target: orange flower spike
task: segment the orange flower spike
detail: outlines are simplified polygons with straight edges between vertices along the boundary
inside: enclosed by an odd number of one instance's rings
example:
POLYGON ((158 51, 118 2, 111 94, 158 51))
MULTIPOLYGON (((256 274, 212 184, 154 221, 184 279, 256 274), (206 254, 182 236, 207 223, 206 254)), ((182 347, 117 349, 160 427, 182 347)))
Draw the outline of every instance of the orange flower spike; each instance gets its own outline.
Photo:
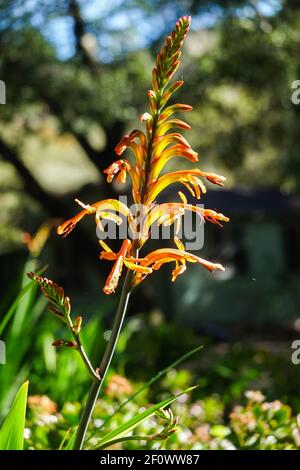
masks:
POLYGON ((101 219, 110 219, 120 224, 122 220, 118 214, 125 216, 138 233, 138 241, 124 240, 120 252, 114 253, 102 240, 100 258, 115 262, 104 288, 106 294, 114 293, 124 266, 135 272, 132 285, 136 285, 154 270, 159 269, 164 263, 175 262, 175 267, 172 274, 173 281, 186 270, 186 262, 199 263, 210 271, 224 270, 222 265, 208 261, 186 252, 183 243, 175 237, 176 249, 159 249, 142 258, 138 258, 138 251, 148 239, 154 222, 166 225, 175 224, 179 229, 183 214, 188 210, 196 213, 208 221, 218 225, 229 220, 226 216, 209 209, 205 209, 188 203, 183 193, 179 193, 182 202, 172 203, 164 203, 154 207, 154 201, 161 192, 171 184, 181 182, 193 196, 198 198, 207 191, 201 179, 203 178, 212 183, 223 186, 225 179, 221 176, 198 169, 184 170, 161 174, 169 160, 174 157, 182 157, 193 162, 198 161, 198 155, 191 148, 188 142, 176 129, 188 130, 191 126, 174 116, 175 113, 191 111, 193 107, 180 103, 165 106, 175 92, 183 85, 183 81, 179 80, 172 84, 169 83, 179 66, 182 44, 191 22, 191 17, 182 17, 178 21, 174 30, 167 38, 165 44, 157 56, 155 66, 152 72, 152 90, 147 91, 150 110, 141 115, 141 121, 145 123, 146 133, 136 129, 122 138, 115 148, 115 152, 120 157, 128 147, 133 153, 135 158, 134 164, 125 159, 120 159, 111 164, 104 172, 111 183, 115 177, 120 184, 126 181, 127 173, 131 175, 133 200, 137 204, 142 204, 142 208, 137 211, 138 216, 134 217, 126 206, 119 201, 110 199, 89 206, 78 202, 83 208, 81 212, 60 226, 57 232, 65 237, 85 215, 94 213, 96 222, 101 229, 101 219))

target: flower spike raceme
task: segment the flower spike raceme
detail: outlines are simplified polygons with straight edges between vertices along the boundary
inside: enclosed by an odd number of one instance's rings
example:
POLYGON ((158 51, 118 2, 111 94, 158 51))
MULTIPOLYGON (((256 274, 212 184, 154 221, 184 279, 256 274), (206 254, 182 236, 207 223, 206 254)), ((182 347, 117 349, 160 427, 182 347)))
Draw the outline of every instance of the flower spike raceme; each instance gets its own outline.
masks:
MULTIPOLYGON (((179 191, 179 201, 156 203, 157 198, 171 185, 180 183, 198 200, 206 191, 204 180, 223 187, 225 177, 195 168, 166 172, 167 165, 174 158, 179 157, 195 164, 198 160, 198 155, 180 131, 190 129, 189 125, 176 116, 180 113, 190 112, 193 107, 181 103, 169 104, 170 100, 183 84, 182 80, 170 83, 180 64, 181 51, 184 39, 190 27, 191 18, 186 16, 179 19, 173 32, 167 37, 166 42, 158 54, 152 73, 152 89, 148 91, 149 110, 142 115, 140 119, 146 130, 134 130, 122 138, 115 148, 115 152, 118 158, 104 172, 110 184, 115 178, 118 183, 126 183, 127 177, 131 179, 133 204, 130 208, 118 199, 108 199, 89 205, 76 200, 82 209, 79 213, 59 226, 56 233, 64 237, 70 233, 81 219, 87 215, 94 215, 98 229, 103 230, 102 222, 106 220, 114 221, 118 226, 127 221, 132 233, 124 239, 118 252, 114 252, 106 241, 98 240, 101 247, 99 258, 114 263, 103 289, 105 294, 111 294, 115 292, 122 274, 126 271, 118 308, 112 328, 111 334, 99 367, 94 370, 81 348, 82 356, 94 380, 76 435, 74 449, 81 449, 95 403, 112 358, 123 322, 132 289, 139 284, 148 276, 166 263, 174 263, 172 274, 172 282, 186 270, 187 263, 199 264, 211 272, 224 269, 221 264, 208 261, 186 251, 184 244, 178 235, 183 216, 187 213, 195 213, 204 221, 208 221, 220 226, 229 220, 225 215, 198 205, 188 204, 184 193, 179 191), (141 251, 151 235, 155 223, 159 226, 174 226, 174 241, 175 247, 163 248, 141 255, 141 251)), ((74 348, 79 348, 81 344, 76 327, 65 313, 63 300, 51 292, 52 312, 54 303, 56 311, 61 313, 69 326, 75 339, 74 348)), ((30 274, 44 290, 50 286, 49 281, 30 274)), ((73 347, 73 343, 58 339, 54 346, 73 347)))
MULTIPOLYGON (((174 118, 174 114, 191 111, 193 107, 180 103, 167 105, 169 100, 183 84, 183 80, 170 84, 172 78, 179 66, 182 45, 190 25, 191 17, 183 17, 177 22, 175 30, 167 38, 166 43, 157 56, 155 66, 152 73, 152 89, 148 91, 149 111, 141 115, 141 121, 146 123, 146 132, 135 130, 124 136, 115 148, 116 155, 121 156, 128 149, 132 151, 135 159, 133 163, 123 158, 112 163, 104 172, 107 176, 107 181, 112 182, 114 178, 120 183, 125 183, 128 173, 131 178, 134 203, 142 206, 143 213, 135 227, 139 232, 137 239, 132 243, 127 239, 118 253, 113 253, 106 244, 99 258, 113 260, 115 263, 103 289, 106 294, 111 294, 116 290, 123 266, 134 272, 132 286, 137 285, 151 272, 167 262, 174 261, 176 267, 179 262, 185 265, 185 261, 198 262, 210 271, 224 270, 221 264, 206 261, 189 254, 183 249, 171 249, 167 252, 159 250, 148 254, 139 259, 137 253, 150 236, 152 224, 157 221, 171 224, 183 216, 186 211, 195 212, 205 219, 219 225, 229 219, 222 214, 185 203, 187 202, 154 204, 161 192, 173 183, 181 183, 197 200, 207 191, 202 179, 223 187, 225 180, 222 176, 196 169, 184 170, 161 174, 168 162, 173 158, 178 156, 193 162, 198 162, 198 155, 190 146, 188 142, 177 130, 182 129, 190 129, 189 125, 180 119, 174 118)), ((90 213, 94 213, 98 222, 102 218, 111 218, 120 223, 120 217, 108 211, 109 208, 122 214, 133 222, 134 217, 128 207, 116 200, 107 200, 88 206, 83 206, 85 210, 58 228, 58 233, 64 236, 68 234, 82 217, 90 213)), ((183 273, 184 268, 177 273, 183 273)), ((172 280, 178 277, 173 275, 172 280)))

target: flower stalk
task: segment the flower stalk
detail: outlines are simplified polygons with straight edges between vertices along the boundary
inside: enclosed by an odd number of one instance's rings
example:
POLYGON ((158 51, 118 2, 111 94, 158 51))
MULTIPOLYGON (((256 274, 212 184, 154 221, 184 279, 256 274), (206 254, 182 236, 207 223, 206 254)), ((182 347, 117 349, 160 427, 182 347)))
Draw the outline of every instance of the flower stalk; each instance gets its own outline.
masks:
POLYGON ((178 21, 173 32, 167 37, 166 42, 157 56, 152 73, 152 89, 148 91, 149 111, 143 114, 140 119, 145 125, 145 132, 136 129, 122 138, 115 148, 115 152, 119 159, 111 164, 104 172, 110 184, 115 178, 119 184, 125 183, 128 175, 132 183, 132 197, 136 208, 134 212, 118 199, 108 199, 89 205, 76 200, 82 209, 79 213, 59 226, 57 230, 58 235, 66 236, 72 231, 80 220, 87 215, 94 215, 98 229, 103 230, 103 221, 110 220, 119 225, 125 220, 135 229, 135 235, 132 240, 128 237, 124 240, 118 252, 114 252, 103 240, 98 240, 101 247, 100 258, 114 263, 103 288, 104 294, 115 293, 124 268, 127 270, 111 334, 98 369, 95 369, 91 365, 80 340, 81 316, 74 323, 66 312, 68 301, 62 300, 51 306, 52 312, 61 317, 61 307, 63 311, 63 319, 73 335, 74 342, 59 340, 55 342, 54 346, 64 346, 78 350, 93 380, 76 435, 74 449, 82 448, 96 401, 112 359, 123 323, 132 290, 150 274, 166 263, 176 263, 172 273, 172 282, 185 271, 187 262, 200 264, 211 272, 224 269, 222 265, 206 260, 186 251, 184 243, 178 235, 185 212, 193 212, 199 215, 204 222, 208 221, 220 226, 229 220, 224 214, 188 203, 184 192, 178 191, 179 201, 156 204, 156 200, 166 188, 175 183, 181 183, 195 198, 200 199, 206 190, 203 180, 223 187, 225 177, 206 172, 196 168, 167 172, 165 168, 171 159, 177 156, 193 162, 198 162, 198 154, 191 148, 189 142, 177 131, 190 129, 189 124, 173 116, 179 112, 188 112, 192 110, 191 106, 180 103, 165 106, 175 93, 183 84, 182 80, 170 83, 180 64, 179 60, 184 39, 190 27, 191 17, 182 17, 178 21), (174 243, 175 247, 160 249, 141 255, 141 251, 150 237, 154 224, 175 227, 174 243), (133 153, 134 161, 121 157, 127 149, 133 153))
POLYGON ((99 376, 99 380, 94 382, 91 386, 90 390, 80 421, 77 431, 73 449, 78 450, 82 449, 88 426, 100 391, 111 362, 117 343, 126 313, 129 300, 132 288, 131 285, 133 275, 132 271, 128 270, 125 278, 117 311, 110 337, 103 356, 98 370, 99 376))

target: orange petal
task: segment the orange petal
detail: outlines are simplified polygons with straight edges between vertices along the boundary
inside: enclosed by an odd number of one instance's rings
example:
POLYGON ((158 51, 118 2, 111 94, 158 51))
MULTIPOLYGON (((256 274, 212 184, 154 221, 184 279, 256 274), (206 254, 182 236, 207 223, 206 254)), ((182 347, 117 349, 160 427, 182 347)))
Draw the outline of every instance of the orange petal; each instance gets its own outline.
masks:
POLYGON ((85 209, 75 216, 62 224, 57 228, 58 235, 66 236, 74 229, 76 225, 84 216, 88 214, 95 213, 97 217, 101 216, 101 212, 110 210, 121 213, 126 217, 132 217, 129 208, 125 204, 120 201, 116 199, 107 199, 93 204, 90 206, 79 203, 87 208, 85 209))
POLYGON ((175 261, 183 263, 187 261, 200 264, 210 271, 220 270, 225 271, 224 267, 220 264, 211 262, 192 254, 185 251, 169 248, 171 249, 159 249, 152 252, 146 256, 146 261, 144 262, 146 266, 152 266, 153 269, 158 269, 163 264, 170 262, 175 261))
POLYGON ((128 147, 132 149, 134 153, 138 166, 141 167, 144 159, 146 155, 146 136, 142 131, 138 130, 133 130, 129 135, 125 135, 118 144, 115 148, 115 151, 118 156, 122 154, 125 150, 128 147), (140 142, 139 144, 133 141, 137 138, 139 138, 140 142))
POLYGON ((161 100, 161 104, 163 105, 169 100, 173 93, 177 91, 184 83, 181 79, 180 81, 177 81, 167 88, 164 93, 161 100))
POLYGON ((172 143, 179 144, 183 147, 186 148, 190 148, 190 146, 187 140, 179 133, 171 133, 164 135, 156 137, 155 138, 153 144, 153 156, 154 158, 158 157, 161 153, 167 146, 168 145, 172 143))
POLYGON ((194 188, 195 194, 199 199, 200 195, 200 189, 205 193, 206 189, 202 182, 196 177, 204 175, 202 171, 197 169, 193 170, 185 170, 173 172, 167 174, 162 176, 156 181, 152 184, 150 189, 148 193, 148 201, 150 202, 155 200, 158 195, 162 191, 171 184, 174 183, 180 182, 187 186, 190 191, 190 184, 194 188))
MULTIPOLYGON (((119 279, 122 273, 122 270, 124 262, 124 258, 129 251, 131 246, 131 244, 130 240, 126 239, 127 240, 124 240, 120 250, 118 254, 117 255, 117 259, 108 277, 104 287, 103 292, 107 294, 110 294, 114 292, 118 285, 119 279)), ((103 256, 107 256, 107 253, 106 255, 103 256)))
POLYGON ((193 109, 191 106, 185 104, 177 103, 179 104, 175 104, 168 107, 160 114, 159 121, 159 125, 161 125, 167 119, 172 115, 177 112, 181 112, 190 111, 193 109))
POLYGON ((164 167, 168 162, 172 158, 178 156, 185 158, 193 162, 198 161, 198 154, 190 148, 183 147, 182 145, 174 145, 169 147, 160 154, 157 158, 152 160, 152 169, 150 179, 156 179, 164 167))
POLYGON ((179 119, 171 119, 166 121, 157 127, 157 128, 156 136, 161 136, 165 134, 169 129, 174 128, 178 128, 188 130, 192 128, 189 125, 183 121, 179 119))

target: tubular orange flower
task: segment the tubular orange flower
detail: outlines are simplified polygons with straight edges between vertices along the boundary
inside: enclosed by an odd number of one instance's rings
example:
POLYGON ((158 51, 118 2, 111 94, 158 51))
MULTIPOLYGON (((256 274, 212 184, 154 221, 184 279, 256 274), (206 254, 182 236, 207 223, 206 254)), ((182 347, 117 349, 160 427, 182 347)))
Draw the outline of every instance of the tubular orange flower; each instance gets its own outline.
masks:
POLYGON ((200 216, 206 221, 213 223, 222 227, 222 222, 228 222, 229 218, 220 213, 218 213, 210 209, 207 209, 184 202, 182 203, 174 202, 172 203, 165 203, 157 205, 150 211, 145 218, 143 228, 143 232, 141 235, 141 246, 145 243, 149 237, 149 232, 153 224, 154 224, 157 220, 159 224, 165 222, 163 221, 169 219, 171 222, 176 220, 177 216, 183 216, 186 211, 188 211, 196 213, 200 216))
MULTIPOLYGON (((224 267, 220 264, 211 262, 201 258, 197 256, 187 252, 182 249, 159 249, 154 251, 147 255, 145 259, 141 260, 142 265, 147 267, 151 266, 153 270, 158 270, 163 264, 171 262, 176 262, 176 267, 172 273, 172 279, 173 283, 177 278, 181 274, 186 270, 186 262, 199 263, 207 269, 212 272, 218 270, 224 271, 224 267)), ((148 275, 141 273, 136 273, 133 281, 134 285, 138 284, 148 275)))
POLYGON ((109 294, 114 292, 118 284, 122 271, 124 263, 126 267, 144 275, 146 275, 152 272, 152 269, 149 267, 137 264, 144 260, 140 259, 136 259, 130 256, 131 242, 129 239, 124 240, 121 248, 119 252, 115 253, 102 241, 100 241, 100 245, 105 249, 100 253, 100 259, 116 260, 114 265, 107 279, 104 289, 103 289, 106 294, 109 294))
POLYGON ((164 175, 157 180, 154 180, 150 188, 148 195, 149 200, 154 201, 161 191, 162 191, 172 183, 180 182, 187 186, 187 187, 191 186, 194 190, 189 189, 193 196, 196 195, 197 199, 200 199, 201 191, 206 194, 206 189, 203 183, 198 177, 204 177, 215 184, 222 186, 224 185, 225 178, 222 176, 204 172, 198 169, 192 170, 185 170, 168 173, 164 175))
POLYGON ((113 162, 104 172, 107 176, 108 182, 112 182, 115 176, 119 183, 125 183, 127 174, 131 175, 133 200, 138 208, 134 217, 128 207, 118 201, 109 199, 89 206, 81 203, 84 210, 58 228, 58 233, 65 237, 85 215, 94 213, 98 224, 104 218, 109 218, 118 223, 122 223, 119 214, 125 216, 138 233, 137 238, 133 240, 125 239, 118 253, 113 252, 106 243, 100 241, 102 248, 100 258, 115 262, 104 287, 105 294, 115 292, 124 266, 132 272, 131 286, 135 286, 154 270, 159 269, 164 263, 175 262, 175 268, 172 275, 173 281, 186 270, 186 262, 199 263, 211 272, 224 269, 222 265, 208 261, 186 251, 183 244, 176 235, 174 240, 177 248, 159 249, 142 257, 138 256, 139 251, 151 235, 151 228, 156 221, 160 225, 176 224, 176 232, 186 211, 194 212, 205 220, 221 226, 229 218, 215 211, 187 203, 185 195, 179 191, 181 202, 153 204, 162 191, 174 183, 181 183, 195 197, 199 199, 206 191, 203 179, 215 184, 223 186, 225 180, 223 176, 205 172, 199 169, 191 169, 169 172, 161 175, 170 160, 176 157, 182 157, 193 162, 198 162, 198 154, 191 147, 186 139, 174 129, 188 130, 191 126, 174 116, 175 113, 191 111, 193 107, 181 103, 177 103, 166 106, 170 99, 184 83, 180 80, 170 85, 170 81, 180 64, 181 49, 191 21, 190 17, 182 17, 178 21, 174 30, 167 38, 165 44, 157 56, 155 66, 152 72, 152 89, 148 90, 149 112, 143 113, 140 119, 145 125, 145 133, 139 130, 134 130, 129 134, 124 136, 114 149, 119 157, 129 148, 133 153, 134 163, 124 158, 113 162), (110 209, 114 209, 117 214, 113 214, 110 209))
POLYGON ((139 167, 142 166, 143 161, 145 157, 146 151, 146 137, 143 132, 138 130, 133 130, 129 135, 125 135, 118 144, 115 148, 115 153, 119 156, 124 152, 127 147, 132 149, 136 159, 136 162, 139 167), (140 139, 140 146, 135 141, 136 137, 140 139))
POLYGON ((131 214, 129 208, 125 204, 118 200, 114 199, 109 199, 98 202, 91 205, 87 205, 76 199, 75 201, 82 207, 85 209, 79 213, 75 216, 62 224, 57 228, 57 233, 65 237, 72 231, 80 220, 88 214, 95 214, 95 219, 97 224, 101 218, 107 218, 115 216, 114 211, 122 214, 126 217, 131 218, 131 214), (113 211, 112 213, 106 212, 110 210, 113 211))
POLYGON ((126 160, 118 160, 113 163, 103 172, 107 174, 107 180, 110 184, 113 180, 116 174, 118 174, 117 178, 118 182, 123 183, 127 182, 126 181, 126 176, 127 172, 131 172, 132 171, 132 167, 130 163, 126 160))

